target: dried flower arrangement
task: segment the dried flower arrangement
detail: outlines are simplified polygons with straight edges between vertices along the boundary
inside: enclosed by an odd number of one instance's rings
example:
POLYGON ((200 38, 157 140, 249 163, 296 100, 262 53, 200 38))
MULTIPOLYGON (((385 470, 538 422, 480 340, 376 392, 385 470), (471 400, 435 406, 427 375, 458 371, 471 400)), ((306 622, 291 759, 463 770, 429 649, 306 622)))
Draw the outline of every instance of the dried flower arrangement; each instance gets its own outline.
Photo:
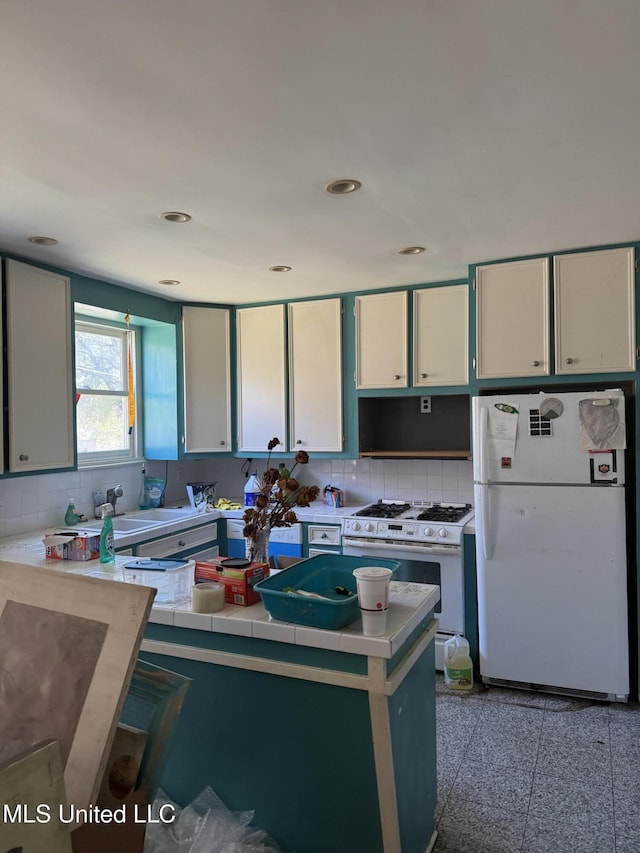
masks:
POLYGON ((308 464, 309 455, 303 449, 296 453, 295 460, 288 477, 281 477, 278 469, 271 467, 271 452, 281 442, 274 436, 267 445, 268 453, 266 468, 263 475, 261 492, 256 499, 256 505, 245 510, 243 517, 245 524, 243 535, 249 539, 256 538, 261 531, 270 530, 274 527, 289 527, 298 521, 294 506, 306 507, 319 496, 320 491, 318 486, 302 486, 292 474, 297 466, 308 464))

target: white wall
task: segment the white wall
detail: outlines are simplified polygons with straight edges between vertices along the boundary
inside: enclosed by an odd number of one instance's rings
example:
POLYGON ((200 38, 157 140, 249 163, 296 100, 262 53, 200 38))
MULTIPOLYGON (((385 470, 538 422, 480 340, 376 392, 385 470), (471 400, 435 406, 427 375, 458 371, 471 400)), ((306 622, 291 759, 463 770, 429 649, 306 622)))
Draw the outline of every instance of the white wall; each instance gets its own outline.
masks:
MULTIPOLYGON (((301 483, 320 486, 332 485, 343 489, 347 506, 360 506, 382 498, 412 501, 431 501, 472 502, 473 491, 471 462, 465 461, 415 460, 364 460, 326 459, 315 460, 311 457, 310 464, 296 468, 295 474, 301 483)), ((123 489, 123 497, 118 500, 117 509, 124 512, 137 509, 141 482, 141 465, 125 465, 73 472, 19 477, 0 480, 0 537, 58 526, 64 527, 64 514, 70 499, 74 498, 79 511, 93 519, 93 491, 120 484, 123 489)), ((148 475, 162 477, 167 480, 166 503, 188 502, 185 484, 194 481, 217 481, 217 496, 240 500, 245 482, 242 458, 198 461, 150 462, 146 464, 148 475)), ((253 462, 251 469, 264 470, 266 460, 262 458, 253 462)), ((276 466, 279 461, 292 462, 274 456, 272 461, 276 466)))

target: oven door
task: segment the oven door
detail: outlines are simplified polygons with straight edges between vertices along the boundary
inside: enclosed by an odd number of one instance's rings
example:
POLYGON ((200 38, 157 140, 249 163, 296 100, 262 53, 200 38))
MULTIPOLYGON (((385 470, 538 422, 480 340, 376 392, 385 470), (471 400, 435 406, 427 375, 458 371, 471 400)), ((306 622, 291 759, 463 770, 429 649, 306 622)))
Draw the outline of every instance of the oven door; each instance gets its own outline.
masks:
POLYGON ((440 643, 436 644, 437 668, 442 669, 441 662, 443 635, 464 634, 464 592, 462 546, 444 546, 369 539, 342 535, 343 554, 353 556, 401 560, 401 565, 393 580, 436 584, 440 586, 440 601, 435 608, 439 624, 440 643))

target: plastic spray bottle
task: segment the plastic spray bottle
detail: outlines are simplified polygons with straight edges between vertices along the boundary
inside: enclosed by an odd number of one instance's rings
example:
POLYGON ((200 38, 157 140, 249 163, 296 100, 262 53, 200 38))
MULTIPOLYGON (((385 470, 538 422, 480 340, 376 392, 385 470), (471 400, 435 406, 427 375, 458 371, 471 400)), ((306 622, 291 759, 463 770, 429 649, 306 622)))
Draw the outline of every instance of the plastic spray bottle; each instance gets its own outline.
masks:
POLYGON ((103 523, 100 538, 100 549, 99 562, 103 564, 115 563, 114 539, 112 513, 114 509, 110 503, 106 503, 100 506, 103 523))
POLYGON ((67 526, 72 526, 78 523, 79 519, 78 513, 75 504, 74 498, 71 498, 64 516, 64 521, 67 526))

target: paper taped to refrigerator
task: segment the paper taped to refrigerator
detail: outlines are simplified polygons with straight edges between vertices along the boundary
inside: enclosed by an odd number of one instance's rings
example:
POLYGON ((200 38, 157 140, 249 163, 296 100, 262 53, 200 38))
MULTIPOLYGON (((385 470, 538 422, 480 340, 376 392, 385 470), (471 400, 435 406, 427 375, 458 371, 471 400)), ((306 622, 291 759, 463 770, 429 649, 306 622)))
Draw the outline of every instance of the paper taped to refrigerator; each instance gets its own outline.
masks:
POLYGON ((624 417, 620 410, 620 397, 598 397, 579 400, 579 449, 590 451, 626 449, 626 434, 624 417))
POLYGON ((487 452, 490 457, 500 459, 504 457, 512 458, 515 454, 516 437, 518 418, 518 411, 517 407, 504 403, 494 403, 488 410, 487 452))

